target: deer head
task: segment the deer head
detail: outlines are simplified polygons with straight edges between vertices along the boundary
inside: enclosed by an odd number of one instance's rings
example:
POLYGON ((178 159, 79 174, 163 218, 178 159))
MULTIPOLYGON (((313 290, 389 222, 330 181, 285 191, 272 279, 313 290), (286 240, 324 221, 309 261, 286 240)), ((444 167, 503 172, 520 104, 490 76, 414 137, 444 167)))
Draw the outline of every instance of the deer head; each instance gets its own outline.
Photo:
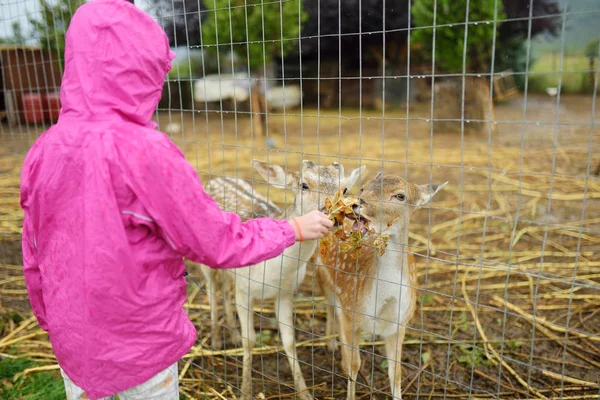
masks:
POLYGON ((352 171, 349 176, 345 177, 343 165, 336 162, 326 166, 317 165, 311 161, 303 160, 300 171, 288 173, 279 165, 253 160, 253 166, 263 177, 268 183, 275 187, 291 189, 295 192, 294 209, 297 213, 306 213, 314 210, 323 209, 325 205, 325 198, 330 197, 341 190, 345 193, 353 187, 360 175, 367 166, 362 166, 352 171))
POLYGON ((429 202, 448 182, 440 184, 424 185, 413 184, 396 175, 384 175, 380 172, 374 179, 366 184, 359 194, 359 203, 352 208, 357 215, 357 223, 367 223, 379 233, 390 225, 406 225, 409 221, 410 215, 418 208, 429 202))

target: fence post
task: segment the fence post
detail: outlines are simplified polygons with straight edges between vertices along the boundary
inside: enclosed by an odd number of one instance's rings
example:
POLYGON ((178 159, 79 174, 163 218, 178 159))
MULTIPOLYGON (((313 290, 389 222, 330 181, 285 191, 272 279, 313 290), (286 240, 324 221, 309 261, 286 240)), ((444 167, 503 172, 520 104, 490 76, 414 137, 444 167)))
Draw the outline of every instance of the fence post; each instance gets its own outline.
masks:
POLYGON ((251 91, 252 111, 251 115, 254 134, 254 136, 259 137, 264 137, 264 132, 263 119, 261 113, 262 112, 261 108, 260 89, 260 85, 258 81, 252 85, 251 91))

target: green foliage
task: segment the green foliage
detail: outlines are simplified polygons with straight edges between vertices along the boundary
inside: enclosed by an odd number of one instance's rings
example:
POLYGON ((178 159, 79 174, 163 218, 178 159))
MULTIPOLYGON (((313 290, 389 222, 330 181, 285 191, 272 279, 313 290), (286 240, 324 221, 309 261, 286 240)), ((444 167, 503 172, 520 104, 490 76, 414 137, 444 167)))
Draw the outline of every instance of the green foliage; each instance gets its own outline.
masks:
MULTIPOLYGON (((203 78, 205 74, 210 74, 215 73, 219 70, 217 69, 218 61, 214 57, 205 54, 206 52, 202 50, 191 50, 189 49, 184 53, 177 54, 177 57, 173 60, 172 67, 168 74, 169 80, 186 79, 198 79, 203 78)), ((227 69, 226 67, 231 65, 231 62, 227 63, 226 58, 222 56, 220 62, 222 72, 227 69)))
POLYGON ((26 41, 25 35, 23 34, 20 22, 18 21, 14 21, 11 26, 12 27, 13 35, 12 40, 14 44, 20 45, 24 45, 26 41))
POLYGON ((2 399, 11 400, 34 400, 38 399, 51 400, 61 400, 65 399, 65 393, 63 380, 60 375, 54 372, 42 372, 20 377, 15 381, 13 379, 16 374, 24 371, 25 369, 35 367, 35 363, 31 360, 23 358, 15 359, 5 358, 0 361, 0 391, 2 399))
POLYGON ((529 87, 529 92, 540 92, 545 93, 548 87, 558 87, 560 79, 561 91, 562 94, 589 93, 593 91, 594 84, 594 80, 586 70, 589 69, 589 58, 585 57, 583 53, 579 52, 567 52, 566 49, 562 57, 562 74, 560 73, 561 69, 561 55, 559 52, 540 54, 534 64, 530 64, 529 87))
POLYGON ((19 324, 22 320, 23 322, 23 317, 18 313, 14 312, 10 312, 10 313, 4 315, 3 318, 0 318, 0 337, 4 336, 4 335, 8 334, 8 329, 12 329, 10 322, 11 319, 14 324, 19 324))
POLYGON ((177 79, 196 79, 201 77, 202 69, 202 64, 191 58, 188 62, 187 60, 174 64, 172 68, 168 74, 168 78, 172 80, 177 79))
POLYGON ((382 360, 380 365, 383 370, 387 370, 388 368, 388 360, 386 359, 384 359, 382 360))
MULTIPOLYGON (((412 44, 421 47, 431 60, 431 55, 433 47, 434 31, 432 27, 434 23, 434 3, 437 2, 437 7, 435 23, 435 62, 438 67, 448 73, 462 73, 465 38, 466 0, 415 0, 412 10, 412 17, 415 28, 419 28, 412 31, 411 38, 412 44)), ((485 21, 476 24, 472 23, 468 25, 466 54, 466 72, 485 72, 490 70, 493 38, 498 32, 494 30, 493 19, 500 21, 504 19, 504 13, 501 2, 494 0, 481 0, 476 2, 470 1, 468 21, 485 21), (496 2, 498 6, 497 14, 495 17, 495 6, 496 2)))
POLYGON ((78 7, 86 1, 84 0, 58 0, 54 1, 46 0, 39 0, 40 10, 39 16, 30 18, 30 22, 33 28, 34 37, 38 39, 42 47, 53 52, 56 56, 61 58, 64 56, 65 42, 65 35, 71 19, 78 7))
POLYGON ((0 44, 23 45, 25 45, 26 41, 25 35, 23 34, 21 25, 19 21, 14 21, 11 25, 12 30, 13 34, 11 37, 0 38, 0 44))
POLYGON ((513 351, 518 349, 524 345, 524 343, 519 341, 518 341, 511 340, 506 342, 508 349, 513 350, 513 351))
POLYGON ((9 314, 9 318, 16 324, 17 324, 21 323, 24 319, 22 315, 20 313, 16 312, 10 312, 9 314))
MULTIPOLYGON (((496 45, 496 50, 494 72, 496 74, 509 69, 516 73, 514 76, 516 87, 523 90, 525 85, 525 73, 527 69, 527 41, 525 37, 513 36, 505 39, 499 38, 496 45)), ((529 70, 537 60, 534 52, 530 48, 529 61, 529 70)), ((507 224, 504 228, 510 230, 510 228, 507 224)))
POLYGON ((255 343, 257 347, 262 347, 266 346, 271 345, 273 341, 273 337, 272 332, 271 330, 264 329, 259 332, 256 336, 256 338, 255 343))
POLYGON ((251 70, 256 70, 269 63, 274 56, 284 56, 297 45, 297 40, 300 34, 299 17, 303 23, 307 17, 300 5, 300 0, 293 0, 278 2, 266 2, 262 0, 208 0, 204 2, 208 10, 206 18, 202 24, 202 45, 220 45, 207 47, 213 51, 231 51, 233 43, 233 51, 249 62, 251 70))
POLYGON ((426 292, 420 300, 421 304, 425 305, 433 303, 433 297, 431 293, 430 292, 426 292))
POLYGON ((457 346, 460 351, 456 356, 459 363, 464 366, 469 368, 473 367, 486 366, 490 366, 491 362, 486 358, 484 350, 478 347, 464 344, 460 344, 457 346))
POLYGON ((587 43, 585 51, 586 57, 591 58, 598 58, 598 53, 599 49, 600 39, 597 38, 590 41, 587 43))
POLYGON ((431 353, 430 351, 426 351, 422 353, 421 358, 423 363, 427 363, 431 358, 431 353))

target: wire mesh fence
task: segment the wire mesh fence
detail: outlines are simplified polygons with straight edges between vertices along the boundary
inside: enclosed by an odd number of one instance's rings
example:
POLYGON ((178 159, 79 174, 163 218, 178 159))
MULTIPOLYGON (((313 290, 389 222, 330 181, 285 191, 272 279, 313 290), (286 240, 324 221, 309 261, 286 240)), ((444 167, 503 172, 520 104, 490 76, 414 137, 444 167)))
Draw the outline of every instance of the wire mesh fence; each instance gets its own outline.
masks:
MULTIPOLYGON (((153 119, 182 151, 201 177, 205 189, 225 209, 247 219, 258 217, 292 218, 318 208, 344 222, 322 241, 296 243, 281 256, 247 268, 223 271, 187 261, 188 299, 184 307, 197 330, 197 342, 178 364, 181 398, 206 398, 431 399, 593 399, 600 398, 600 159, 598 155, 598 32, 594 22, 600 15, 596 1, 429 0, 335 1, 148 0, 135 3, 162 25, 176 55, 153 119)), ((58 117, 65 30, 79 1, 35 2, 16 0, 1 5, 4 44, 0 45, 1 80, 0 219, 2 337, 0 349, 2 359, 27 358, 29 369, 18 373, 19 385, 1 383, 7 391, 25 387, 34 377, 58 368, 46 335, 32 317, 22 274, 19 182, 24 156, 37 138, 58 117)), ((34 398, 53 398, 46 391, 34 398)))

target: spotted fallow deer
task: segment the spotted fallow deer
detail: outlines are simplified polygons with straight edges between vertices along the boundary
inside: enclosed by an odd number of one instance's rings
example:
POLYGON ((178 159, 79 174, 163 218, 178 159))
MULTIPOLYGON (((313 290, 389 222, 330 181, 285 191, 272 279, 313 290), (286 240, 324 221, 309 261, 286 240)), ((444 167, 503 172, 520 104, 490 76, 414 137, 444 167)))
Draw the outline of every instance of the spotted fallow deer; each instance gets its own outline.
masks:
POLYGON ((359 205, 353 206, 357 216, 353 227, 358 228, 365 224, 373 228, 377 233, 390 235, 384 255, 379 256, 369 241, 363 246, 361 255, 356 260, 339 250, 337 238, 330 242, 324 241, 317 257, 317 276, 328 307, 327 335, 333 334, 334 318, 340 334, 339 339, 342 349, 342 365, 348 377, 347 400, 355 399, 355 384, 360 365, 359 344, 361 331, 384 338, 388 367, 388 373, 394 399, 401 399, 401 354, 406 325, 412 316, 416 307, 416 290, 417 284, 414 257, 407 252, 409 219, 414 210, 428 202, 446 183, 439 185, 418 185, 407 182, 399 176, 380 174, 365 186, 359 193, 359 205))
MULTIPOLYGON (((280 217, 284 211, 274 203, 258 193, 254 189, 248 182, 241 178, 227 177, 218 177, 210 180, 206 186, 208 192, 224 211, 237 212, 244 221, 252 218, 263 217, 280 217)), ((200 265, 200 270, 206 283, 210 310, 211 328, 211 345, 213 349, 221 349, 223 345, 223 333, 219 321, 217 288, 221 288, 225 314, 225 324, 231 343, 239 342, 240 338, 235 328, 235 323, 232 305, 233 289, 233 283, 231 279, 231 274, 226 274, 224 270, 214 269, 204 265, 200 265)))
MULTIPOLYGON (((252 309, 254 301, 274 299, 276 315, 283 344, 293 374, 295 387, 298 392, 298 398, 305 400, 312 399, 303 377, 296 352, 293 322, 293 297, 306 274, 306 263, 316 250, 317 241, 307 241, 292 245, 281 255, 263 263, 240 269, 224 271, 225 288, 234 281, 236 307, 241 327, 243 350, 243 366, 242 399, 249 399, 251 394, 251 376, 252 350, 255 341, 254 316, 252 309)), ((328 166, 319 166, 310 161, 304 161, 299 172, 288 173, 280 166, 253 160, 253 166, 272 186, 280 188, 289 188, 295 191, 293 206, 277 217, 289 219, 302 215, 314 210, 323 209, 326 197, 330 197, 340 190, 344 192, 352 188, 363 171, 365 166, 356 169, 346 178, 342 164, 334 163, 328 166)), ((265 199, 247 198, 247 210, 270 212, 274 211, 265 199)), ((202 265, 203 273, 213 291, 219 275, 202 265)), ((240 198, 220 199, 215 197, 221 204, 240 204, 240 198)), ((232 324, 233 312, 227 309, 227 301, 225 301, 226 324, 232 324)), ((248 213, 245 218, 254 216, 248 213)), ((216 303, 213 297, 213 310, 216 303)))

